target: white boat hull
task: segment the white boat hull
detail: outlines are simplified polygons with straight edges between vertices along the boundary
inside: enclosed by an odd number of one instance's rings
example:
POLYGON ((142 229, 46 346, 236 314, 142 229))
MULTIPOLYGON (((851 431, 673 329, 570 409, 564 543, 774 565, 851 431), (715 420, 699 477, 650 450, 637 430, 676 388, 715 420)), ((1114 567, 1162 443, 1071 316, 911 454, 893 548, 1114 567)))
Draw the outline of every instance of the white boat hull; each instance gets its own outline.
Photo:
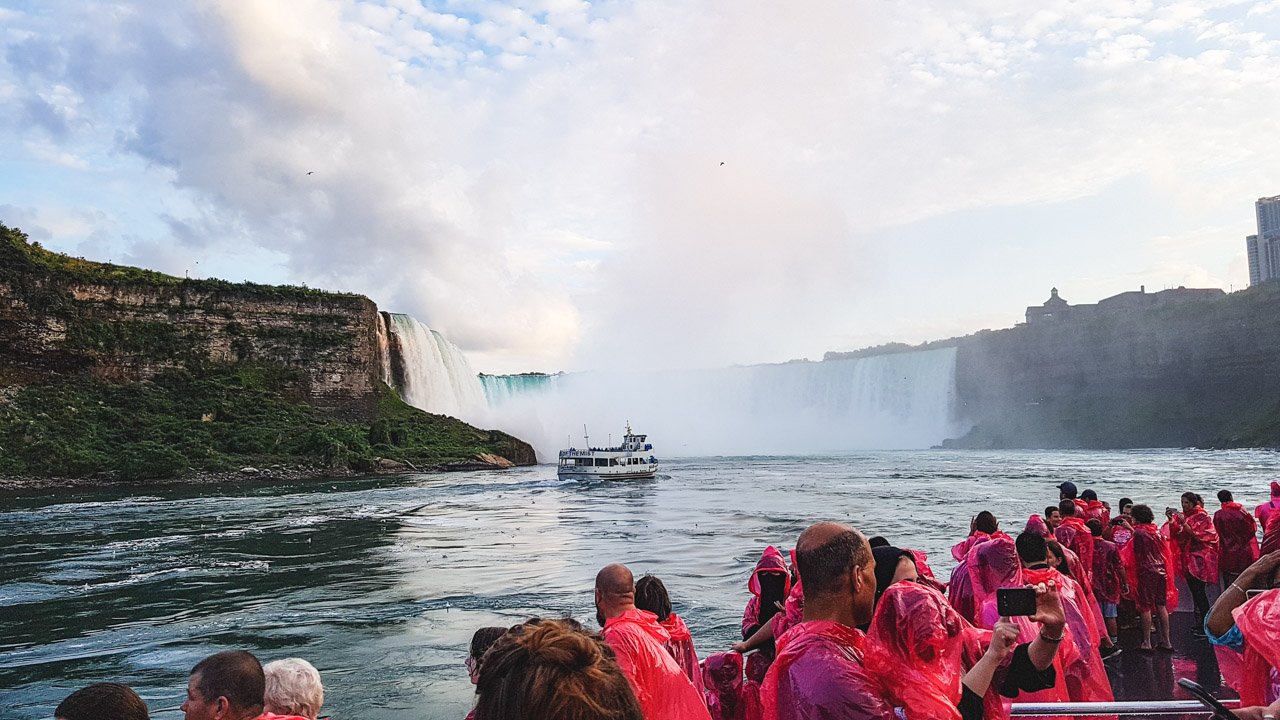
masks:
POLYGON ((594 479, 622 480, 639 479, 654 479, 658 467, 654 463, 653 466, 642 470, 631 468, 600 468, 601 472, 593 472, 587 468, 578 469, 572 468, 560 468, 557 475, 561 479, 571 479, 575 480, 594 479))

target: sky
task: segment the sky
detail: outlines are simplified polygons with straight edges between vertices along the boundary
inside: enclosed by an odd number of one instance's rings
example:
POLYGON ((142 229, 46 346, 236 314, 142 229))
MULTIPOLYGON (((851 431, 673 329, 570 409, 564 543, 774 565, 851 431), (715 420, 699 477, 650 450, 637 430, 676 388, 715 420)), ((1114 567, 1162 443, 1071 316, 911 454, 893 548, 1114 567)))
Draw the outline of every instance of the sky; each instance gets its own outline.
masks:
POLYGON ((1280 1, 1003 0, 667 1, 309 0, 0 2, 0 221, 61 252, 182 275, 293 284, 364 293, 385 310, 410 313, 446 335, 484 372, 687 368, 783 361, 894 341, 914 343, 1012 325, 1056 286, 1070 302, 1091 302, 1128 289, 1247 286, 1244 237, 1254 231, 1253 200, 1280 193, 1280 1))

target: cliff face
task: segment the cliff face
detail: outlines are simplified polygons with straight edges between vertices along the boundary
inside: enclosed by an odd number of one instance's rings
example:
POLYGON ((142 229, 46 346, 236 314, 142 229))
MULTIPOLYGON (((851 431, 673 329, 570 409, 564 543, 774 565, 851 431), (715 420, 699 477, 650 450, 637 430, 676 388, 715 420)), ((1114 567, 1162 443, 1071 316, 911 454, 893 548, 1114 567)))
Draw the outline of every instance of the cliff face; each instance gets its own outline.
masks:
POLYGON ((273 298, 252 290, 210 288, 199 282, 170 285, 105 285, 41 278, 34 285, 13 281, 0 283, 0 385, 38 381, 59 375, 89 374, 109 380, 130 381, 148 380, 163 370, 199 363, 232 364, 247 362, 279 364, 302 371, 302 380, 294 390, 300 398, 327 414, 355 419, 371 417, 375 406, 374 385, 381 365, 377 308, 367 297, 313 293, 273 298), (40 300, 55 297, 56 305, 39 307, 40 300))
POLYGON ((1241 292, 1177 305, 1054 323, 1035 323, 1006 330, 980 333, 948 342, 958 347, 956 379, 961 414, 975 426, 967 436, 947 445, 974 447, 1110 448, 1233 445, 1280 402, 1280 283, 1268 283, 1241 292))

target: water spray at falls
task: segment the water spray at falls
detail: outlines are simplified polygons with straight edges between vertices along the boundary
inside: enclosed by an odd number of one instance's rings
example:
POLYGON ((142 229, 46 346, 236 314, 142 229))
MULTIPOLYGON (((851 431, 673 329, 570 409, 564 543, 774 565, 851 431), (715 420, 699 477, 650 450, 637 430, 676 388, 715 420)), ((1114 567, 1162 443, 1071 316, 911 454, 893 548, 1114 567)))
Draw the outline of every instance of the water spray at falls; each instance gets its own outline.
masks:
POLYGON ((444 337, 410 316, 383 313, 379 340, 384 349, 382 375, 406 402, 429 412, 451 415, 477 426, 506 431, 533 444, 540 458, 555 458, 557 450, 577 442, 584 423, 597 438, 621 434, 624 422, 649 435, 664 456, 810 454, 863 450, 927 448, 966 430, 958 425, 955 403, 956 349, 949 348, 833 360, 684 371, 638 372, 599 371, 561 374, 476 375, 461 351, 444 337))

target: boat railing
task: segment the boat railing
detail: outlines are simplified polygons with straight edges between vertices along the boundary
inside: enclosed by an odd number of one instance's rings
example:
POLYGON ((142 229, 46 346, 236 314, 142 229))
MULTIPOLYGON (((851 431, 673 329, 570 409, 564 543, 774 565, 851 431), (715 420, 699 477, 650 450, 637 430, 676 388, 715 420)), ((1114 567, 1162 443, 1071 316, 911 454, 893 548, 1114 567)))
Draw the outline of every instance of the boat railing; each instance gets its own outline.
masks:
MULTIPOLYGON (((1088 716, 1137 715, 1208 715, 1213 712, 1198 700, 1158 700, 1153 701, 1099 702, 1018 703, 1013 703, 1010 708, 1011 717, 1088 716)), ((1221 700, 1223 704, 1229 708, 1239 707, 1239 700, 1221 700)))

